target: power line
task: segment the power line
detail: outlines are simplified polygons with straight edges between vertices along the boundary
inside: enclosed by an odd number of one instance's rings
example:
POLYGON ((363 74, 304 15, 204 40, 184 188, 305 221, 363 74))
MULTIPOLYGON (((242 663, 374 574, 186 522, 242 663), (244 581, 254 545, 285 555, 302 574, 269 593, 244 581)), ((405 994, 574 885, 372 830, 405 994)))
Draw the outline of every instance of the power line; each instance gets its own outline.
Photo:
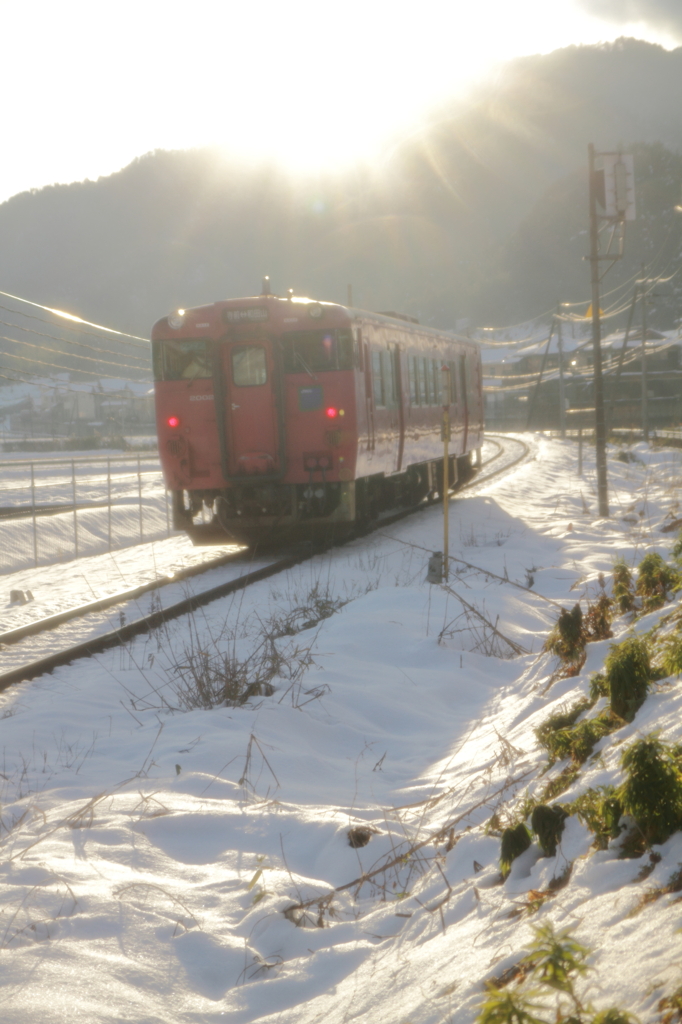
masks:
MULTIPOLYGON (((105 359, 95 358, 77 353, 62 352, 61 350, 50 346, 37 344, 33 342, 11 338, 0 334, 0 340, 12 342, 22 347, 28 347, 41 351, 54 352, 58 354, 63 355, 66 360, 83 360, 95 363, 98 365, 106 365, 124 369, 130 369, 143 374, 151 369, 148 364, 146 367, 139 367, 124 363, 115 363, 105 359)), ((6 353, 16 359, 28 358, 20 354, 6 353)))
POLYGON ((142 342, 149 344, 149 340, 141 337, 90 322, 72 314, 46 306, 0 290, 0 295, 22 302, 33 307, 41 309, 68 320, 87 326, 97 328, 95 329, 116 335, 122 338, 127 338, 142 342))
MULTIPOLYGON (((116 356, 120 355, 115 350, 109 349, 98 349, 91 345, 69 338, 62 338, 46 332, 37 331, 33 329, 9 322, 0 319, 0 324, 26 333, 30 333, 37 336, 51 339, 64 344, 74 345, 96 353, 103 352, 116 356)), ((149 349, 147 347, 147 356, 138 356, 132 353, 128 353, 128 358, 136 358, 143 362, 148 360, 149 349)), ((122 359, 124 354, 120 354, 122 359)))

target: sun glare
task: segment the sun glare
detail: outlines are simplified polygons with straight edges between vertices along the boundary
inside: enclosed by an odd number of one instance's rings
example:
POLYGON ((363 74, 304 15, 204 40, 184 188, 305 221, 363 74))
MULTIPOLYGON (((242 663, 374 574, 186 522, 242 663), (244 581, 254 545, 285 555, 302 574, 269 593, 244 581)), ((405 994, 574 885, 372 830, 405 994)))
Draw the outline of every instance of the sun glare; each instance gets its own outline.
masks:
POLYGON ((320 4, 318 0, 263 0, 257 5, 196 0, 192 5, 154 1, 119 0, 114 18, 107 7, 84 0, 65 0, 61 5, 42 5, 37 23, 34 0, 8 7, 3 27, 8 38, 31 38, 33 75, 25 77, 21 47, 10 48, 4 57, 0 76, 15 99, 6 112, 5 134, 23 140, 0 169, 0 199, 22 189, 108 174, 150 150, 213 145, 244 161, 273 160, 297 171, 335 170, 357 161, 372 161, 387 143, 413 133, 437 109, 463 98, 502 61, 524 54, 545 53, 562 46, 616 38, 623 26, 591 18, 589 0, 521 0, 512 5, 506 0, 423 0, 417 5, 384 0, 348 0, 342 5, 320 4), (22 80, 20 94, 12 85, 22 80))

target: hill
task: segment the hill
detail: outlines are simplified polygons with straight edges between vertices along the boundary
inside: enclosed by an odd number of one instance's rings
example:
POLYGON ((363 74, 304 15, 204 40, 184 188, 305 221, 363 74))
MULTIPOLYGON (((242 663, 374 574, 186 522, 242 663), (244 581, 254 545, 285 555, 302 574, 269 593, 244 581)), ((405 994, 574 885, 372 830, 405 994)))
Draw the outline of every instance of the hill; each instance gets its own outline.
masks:
MULTIPOLYGON (((276 291, 292 287, 300 292, 345 302, 347 284, 352 282, 355 303, 370 308, 399 308, 445 328, 464 316, 475 323, 507 323, 532 316, 562 300, 587 298, 586 240, 585 150, 590 140, 603 149, 638 144, 640 221, 628 241, 627 260, 608 280, 616 284, 659 249, 674 258, 682 236, 670 210, 680 197, 682 137, 682 49, 672 50, 624 38, 606 46, 569 48, 509 63, 469 106, 453 103, 435 112, 420 134, 398 142, 375 167, 360 166, 348 173, 295 180, 273 166, 244 167, 214 150, 149 153, 109 177, 23 193, 0 205, 0 282, 4 290, 76 311, 83 316, 143 335, 165 311, 256 291, 263 273, 270 273, 276 291)), ((674 302, 660 316, 674 320, 674 302)))

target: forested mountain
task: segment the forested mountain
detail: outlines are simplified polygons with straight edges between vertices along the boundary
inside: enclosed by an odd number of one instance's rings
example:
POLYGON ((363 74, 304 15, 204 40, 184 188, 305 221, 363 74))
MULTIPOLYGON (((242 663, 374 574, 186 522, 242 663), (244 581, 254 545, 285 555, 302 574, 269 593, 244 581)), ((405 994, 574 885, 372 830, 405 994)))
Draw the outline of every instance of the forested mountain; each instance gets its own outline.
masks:
MULTIPOLYGON (((680 257, 682 217, 671 212, 682 196, 682 49, 671 51, 628 39, 597 47, 575 47, 512 62, 465 107, 460 102, 435 112, 422 131, 395 145, 378 164, 342 174, 295 180, 272 166, 246 168, 213 151, 153 152, 106 178, 23 193, 0 205, 0 288, 142 335, 168 310, 259 291, 261 276, 269 272, 276 292, 287 289, 345 302, 347 284, 352 283, 355 303, 371 309, 400 309, 447 328, 464 316, 476 324, 514 322, 539 313, 556 302, 588 297, 587 238, 586 149, 591 140, 599 150, 636 144, 639 219, 627 236, 627 258, 608 278, 611 287, 659 252, 659 267, 680 257)), ((672 301, 661 303, 658 318, 671 321, 679 314, 672 301)))

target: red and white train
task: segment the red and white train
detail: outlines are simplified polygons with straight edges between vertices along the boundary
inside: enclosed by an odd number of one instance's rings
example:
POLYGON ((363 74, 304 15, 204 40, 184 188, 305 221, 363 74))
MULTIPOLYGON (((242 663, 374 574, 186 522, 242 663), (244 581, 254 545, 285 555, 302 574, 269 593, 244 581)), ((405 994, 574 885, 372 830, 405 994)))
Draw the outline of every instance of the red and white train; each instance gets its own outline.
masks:
POLYGON ((373 313, 301 297, 272 295, 266 278, 261 296, 228 300, 175 313, 155 323, 152 339, 159 452, 167 486, 173 494, 174 527, 187 530, 196 542, 232 538, 244 542, 348 532, 371 523, 385 510, 415 505, 442 488, 444 449, 442 430, 443 404, 448 404, 451 423, 449 481, 456 482, 471 473, 471 453, 480 449, 484 433, 480 354, 477 344, 394 313, 373 313))

